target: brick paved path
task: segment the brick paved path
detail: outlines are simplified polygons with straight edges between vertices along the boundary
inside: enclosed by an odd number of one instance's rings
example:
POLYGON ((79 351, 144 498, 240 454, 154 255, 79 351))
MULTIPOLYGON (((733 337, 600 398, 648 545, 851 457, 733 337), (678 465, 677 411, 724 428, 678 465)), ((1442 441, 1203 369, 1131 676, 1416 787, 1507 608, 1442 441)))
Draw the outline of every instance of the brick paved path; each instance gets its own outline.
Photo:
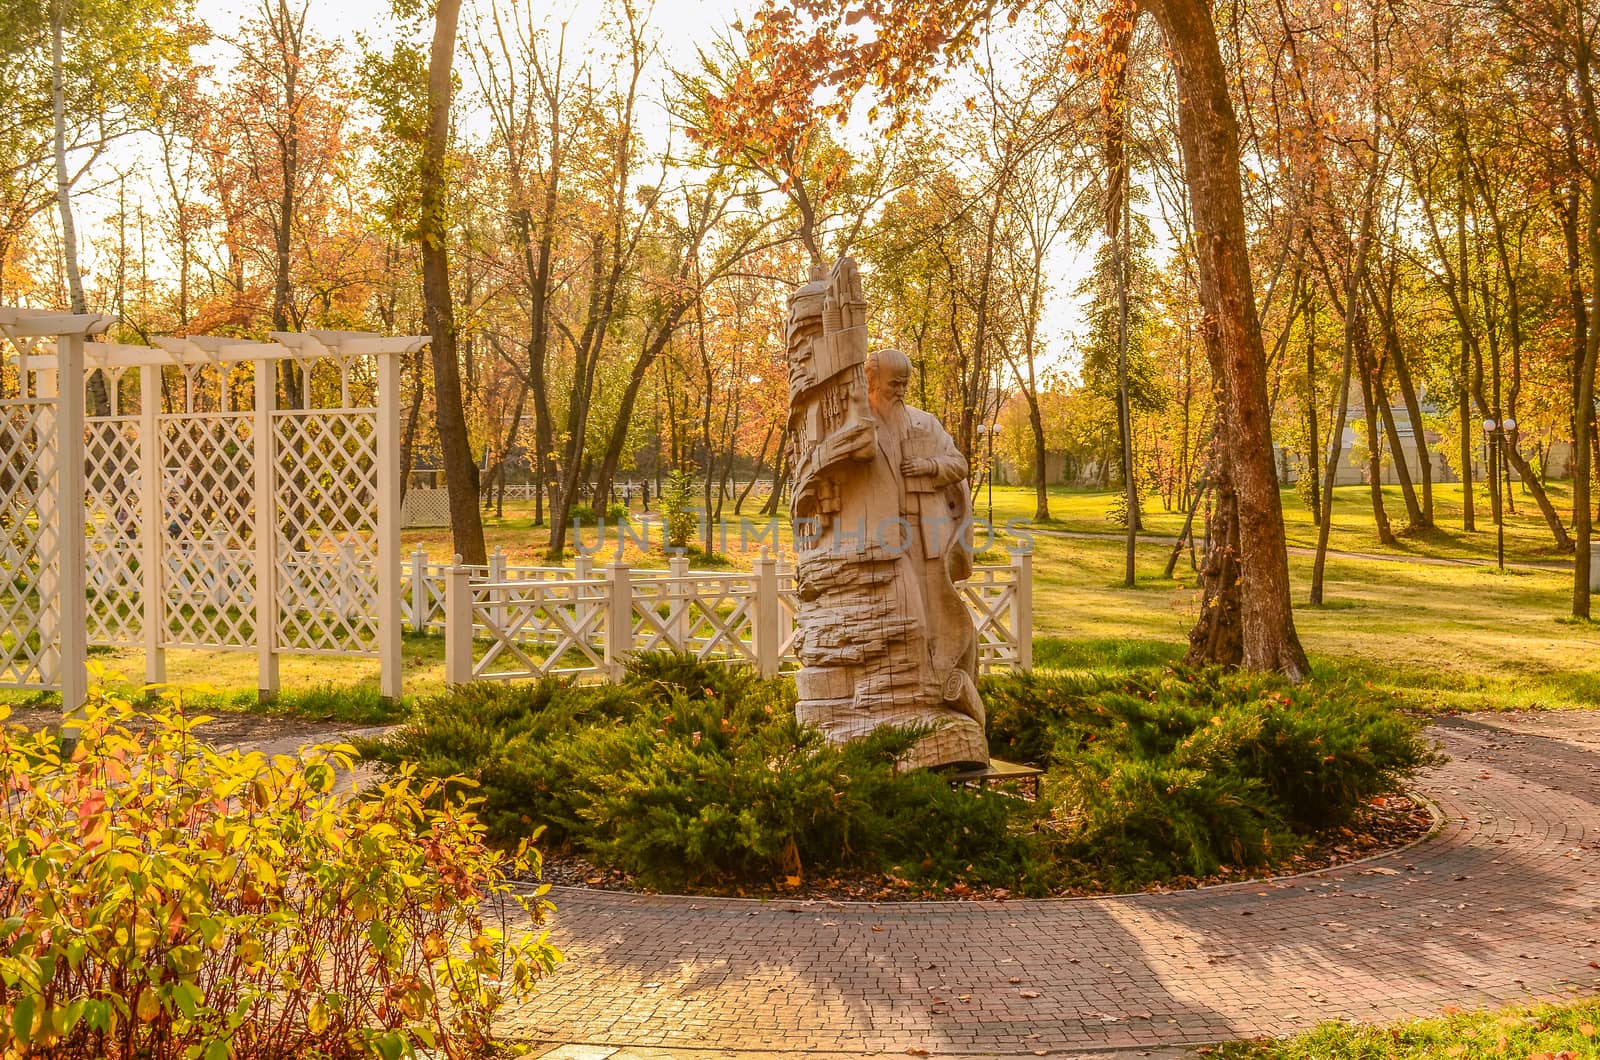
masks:
POLYGON ((501 1028, 507 1035, 569 1045, 560 1055, 649 1055, 651 1049, 970 1053, 1142 1048, 1291 1032, 1327 1018, 1383 1020, 1440 1010, 1593 993, 1600 984, 1600 732, 1600 712, 1447 718, 1432 729, 1451 758, 1420 785, 1448 818, 1440 835, 1418 847, 1356 866, 1270 883, 1111 899, 881 905, 687 899, 557 889, 555 935, 570 961, 501 1028))

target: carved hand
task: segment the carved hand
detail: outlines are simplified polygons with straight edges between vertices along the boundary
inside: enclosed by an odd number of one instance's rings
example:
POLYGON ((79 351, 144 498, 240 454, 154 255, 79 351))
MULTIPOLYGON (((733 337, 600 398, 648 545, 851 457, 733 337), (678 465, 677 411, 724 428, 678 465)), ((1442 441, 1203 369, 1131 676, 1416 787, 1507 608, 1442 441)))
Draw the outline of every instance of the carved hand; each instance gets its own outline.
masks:
POLYGON ((934 474, 937 470, 937 465, 933 460, 925 458, 907 458, 902 461, 900 469, 903 475, 910 476, 924 476, 934 474))

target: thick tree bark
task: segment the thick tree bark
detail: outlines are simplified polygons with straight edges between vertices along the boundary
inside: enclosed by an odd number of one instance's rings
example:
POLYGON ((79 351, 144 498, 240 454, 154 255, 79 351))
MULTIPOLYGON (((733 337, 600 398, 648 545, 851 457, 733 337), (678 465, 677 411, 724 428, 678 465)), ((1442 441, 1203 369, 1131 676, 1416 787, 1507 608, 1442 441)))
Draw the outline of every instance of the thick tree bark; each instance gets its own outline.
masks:
MULTIPOLYGON (((1309 676, 1309 665, 1294 626, 1282 509, 1273 465, 1264 352, 1254 299, 1244 218, 1237 125, 1210 8, 1203 0, 1145 0, 1165 33, 1173 57, 1180 94, 1180 136, 1195 220, 1201 297, 1217 337, 1207 344, 1224 399, 1217 429, 1222 448, 1216 476, 1217 511, 1226 528, 1219 545, 1226 552, 1237 546, 1238 579, 1229 577, 1227 558, 1205 577, 1206 612, 1237 608, 1241 645, 1239 661, 1249 669, 1281 671, 1297 681, 1309 676)), ((1231 652, 1224 636, 1192 641, 1190 656, 1224 663, 1231 652)))
POLYGON ((429 125, 420 167, 420 202, 418 226, 427 324, 432 337, 431 355, 435 386, 437 424, 449 502, 454 550, 466 564, 485 564, 487 557, 478 502, 479 484, 465 419, 447 250, 446 189, 445 169, 450 125, 453 56, 461 0, 438 0, 429 63, 429 125))
MULTIPOLYGON (((1205 589, 1199 619, 1188 635, 1190 645, 1184 661, 1192 665, 1210 664, 1236 666, 1245 662, 1245 632, 1243 626, 1242 576, 1237 497, 1228 476, 1228 461, 1219 450, 1214 461, 1218 471, 1211 484, 1213 504, 1209 513, 1204 557, 1199 570, 1199 578, 1205 589)), ((1197 506, 1205 494, 1201 492, 1196 498, 1197 506)))
MULTIPOLYGON (((1572 615, 1582 618, 1591 618, 1591 544, 1593 527, 1591 501, 1591 482, 1593 471, 1591 444, 1593 437, 1597 364, 1600 360, 1600 328, 1579 328, 1585 342, 1578 367, 1575 393, 1573 498, 1573 520, 1576 549, 1572 615)), ((1591 176, 1589 193, 1588 246, 1594 290, 1600 291, 1600 177, 1591 176)))

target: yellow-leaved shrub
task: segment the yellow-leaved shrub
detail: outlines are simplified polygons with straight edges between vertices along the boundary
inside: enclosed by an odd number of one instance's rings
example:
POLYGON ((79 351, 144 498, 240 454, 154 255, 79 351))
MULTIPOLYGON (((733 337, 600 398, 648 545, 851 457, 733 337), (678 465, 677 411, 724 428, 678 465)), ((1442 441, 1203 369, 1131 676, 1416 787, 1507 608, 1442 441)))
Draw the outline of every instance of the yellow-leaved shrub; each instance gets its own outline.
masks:
POLYGON ((87 707, 78 741, 65 758, 54 735, 0 728, 0 1052, 7 1056, 195 1058, 477 1056, 492 1052, 492 1019, 503 1003, 521 996, 560 958, 539 927, 549 907, 542 887, 518 894, 516 879, 537 877, 540 861, 530 849, 508 855, 489 846, 472 809, 405 769, 354 794, 335 790, 339 772, 353 770, 352 749, 338 746, 274 756, 209 747, 174 697, 147 711, 99 694, 87 707))

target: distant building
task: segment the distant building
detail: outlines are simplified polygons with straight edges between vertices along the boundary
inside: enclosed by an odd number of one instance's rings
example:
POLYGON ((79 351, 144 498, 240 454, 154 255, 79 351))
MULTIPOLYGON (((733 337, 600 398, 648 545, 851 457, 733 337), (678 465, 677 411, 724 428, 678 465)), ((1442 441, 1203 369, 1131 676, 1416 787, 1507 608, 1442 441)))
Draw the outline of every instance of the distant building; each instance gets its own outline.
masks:
MULTIPOLYGON (((1365 409, 1359 394, 1353 392, 1341 443, 1336 485, 1356 485, 1368 482, 1368 464, 1365 440, 1365 409)), ((1421 464, 1414 427, 1408 410, 1403 406, 1390 406, 1402 454, 1413 484, 1421 480, 1421 464)), ((1436 483, 1452 483, 1461 481, 1446 456, 1459 456, 1458 443, 1453 443, 1448 454, 1441 448, 1443 440, 1437 431, 1424 426, 1424 435, 1431 467, 1431 480, 1436 483)), ((1543 467, 1546 478, 1566 478, 1571 474, 1572 447, 1569 441, 1556 440, 1533 463, 1543 467)), ((1297 481, 1305 466, 1304 455, 1275 444, 1274 448, 1280 481, 1286 484, 1297 481)), ((1398 485, 1399 479, 1387 431, 1380 420, 1379 428, 1382 457, 1381 484, 1398 485)), ((1474 439, 1474 480, 1483 481, 1487 475, 1485 442, 1480 429, 1474 439)), ((1425 415, 1437 411, 1425 398, 1419 402, 1425 415)), ((1318 476, 1325 473, 1326 463, 1319 463, 1318 476)), ((1510 472, 1512 480, 1520 480, 1513 467, 1510 472)), ((1325 462, 1331 451, 1331 445, 1322 457, 1325 462)))

